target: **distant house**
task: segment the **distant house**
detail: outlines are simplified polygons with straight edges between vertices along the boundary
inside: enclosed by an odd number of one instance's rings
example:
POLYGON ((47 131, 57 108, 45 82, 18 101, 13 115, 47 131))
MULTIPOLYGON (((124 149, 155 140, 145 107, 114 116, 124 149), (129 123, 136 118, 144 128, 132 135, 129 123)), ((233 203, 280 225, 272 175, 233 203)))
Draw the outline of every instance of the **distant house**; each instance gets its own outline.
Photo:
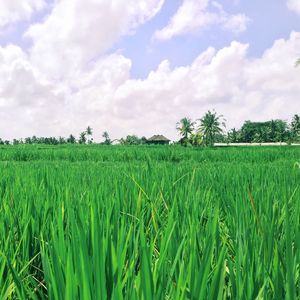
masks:
POLYGON ((170 142, 170 140, 162 135, 155 135, 151 137, 152 138, 147 139, 147 144, 151 144, 168 145, 170 142))

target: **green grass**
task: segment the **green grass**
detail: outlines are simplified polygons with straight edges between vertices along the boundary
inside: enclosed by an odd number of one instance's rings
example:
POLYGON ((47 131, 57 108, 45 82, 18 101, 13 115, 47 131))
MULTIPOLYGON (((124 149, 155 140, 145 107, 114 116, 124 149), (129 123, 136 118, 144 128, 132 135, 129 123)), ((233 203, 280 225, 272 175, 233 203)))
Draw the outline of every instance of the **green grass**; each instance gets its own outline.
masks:
POLYGON ((94 146, 62 146, 54 147, 32 146, 8 146, 0 148, 0 299, 207 299, 296 299, 300 297, 299 271, 300 261, 300 170, 295 163, 300 161, 300 149, 291 147, 277 148, 201 149, 174 147, 110 147, 94 146))

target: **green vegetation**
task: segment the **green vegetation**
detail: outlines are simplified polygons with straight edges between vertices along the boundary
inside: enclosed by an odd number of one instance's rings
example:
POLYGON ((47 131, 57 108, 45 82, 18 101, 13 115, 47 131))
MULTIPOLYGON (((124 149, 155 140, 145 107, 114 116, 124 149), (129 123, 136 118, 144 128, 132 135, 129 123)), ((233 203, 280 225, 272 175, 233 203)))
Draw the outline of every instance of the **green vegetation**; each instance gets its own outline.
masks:
MULTIPOLYGON (((297 114, 294 115, 290 123, 284 120, 279 119, 263 122, 259 122, 245 121, 241 129, 237 130, 236 127, 226 132, 226 120, 214 110, 206 112, 203 117, 194 122, 192 119, 186 117, 181 119, 175 126, 181 138, 176 144, 186 145, 211 147, 216 143, 266 143, 283 142, 291 144, 294 143, 300 143, 300 116, 297 114)), ((12 145, 29 144, 50 145, 81 144, 91 144, 96 143, 93 138, 93 130, 89 125, 86 130, 80 133, 78 141, 72 133, 68 138, 60 137, 38 137, 34 136, 19 140, 13 139, 12 143, 7 140, 3 141, 0 137, 0 145, 12 145)), ((97 144, 108 145, 115 143, 123 145, 143 145, 147 143, 147 138, 143 136, 141 138, 135 135, 128 135, 120 139, 111 140, 108 132, 106 130, 102 135, 103 141, 97 144)))
POLYGON ((204 116, 204 117, 200 119, 199 131, 203 136, 204 140, 204 144, 207 146, 213 146, 216 140, 217 136, 221 136, 223 132, 223 128, 225 128, 225 120, 223 120, 223 116, 220 116, 215 112, 208 111, 204 116))
MULTIPOLYGON (((208 111, 199 121, 198 128, 194 133, 192 128, 184 137, 184 143, 199 146, 199 145, 210 146, 217 142, 222 143, 272 143, 277 142, 296 143, 300 143, 300 116, 295 114, 290 124, 286 121, 278 119, 265 122, 259 122, 245 121, 240 129, 234 128, 225 133, 225 129, 226 125, 223 116, 219 116, 215 111, 208 111)), ((193 126, 197 124, 190 119, 185 118, 179 122, 186 120, 193 126)), ((182 129, 187 127, 179 126, 177 129, 182 136, 182 129)))
POLYGON ((176 124, 176 128, 179 132, 182 137, 182 140, 180 141, 184 142, 188 141, 189 136, 191 135, 194 129, 195 123, 196 122, 191 122, 193 121, 189 118, 183 118, 176 124))
POLYGON ((177 146, 120 146, 72 145, 58 146, 21 145, 12 147, 0 146, 0 165, 1 169, 0 186, 0 299, 212 299, 297 299, 300 295, 299 275, 300 259, 300 172, 299 167, 300 149, 295 147, 223 149, 197 148, 185 148, 177 146))

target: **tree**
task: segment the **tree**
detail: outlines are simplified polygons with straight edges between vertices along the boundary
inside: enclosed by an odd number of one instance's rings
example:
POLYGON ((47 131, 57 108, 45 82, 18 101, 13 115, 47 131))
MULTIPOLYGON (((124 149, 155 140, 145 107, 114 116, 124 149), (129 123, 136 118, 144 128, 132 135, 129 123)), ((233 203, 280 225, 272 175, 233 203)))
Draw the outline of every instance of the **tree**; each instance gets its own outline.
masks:
POLYGON ((93 130, 89 125, 86 130, 86 134, 88 143, 91 144, 92 140, 91 138, 93 133, 93 130))
POLYGON ((16 139, 13 139, 13 145, 19 145, 20 143, 20 141, 16 139))
POLYGON ((67 142, 65 138, 60 136, 58 140, 59 144, 66 144, 67 142))
POLYGON ((86 138, 86 132, 82 132, 80 135, 79 139, 79 143, 82 144, 86 144, 87 139, 86 138))
POLYGON ((208 146, 213 146, 218 135, 222 135, 223 131, 222 127, 226 127, 225 124, 225 120, 222 115, 218 115, 215 111, 208 111, 200 120, 199 118, 200 124, 198 128, 198 132, 202 134, 204 139, 203 140, 205 145, 208 146))
POLYGON ((32 144, 38 144, 38 138, 35 136, 34 135, 31 139, 32 144))
POLYGON ((70 144, 75 144, 76 142, 76 140, 75 135, 74 137, 71 133, 70 135, 67 139, 67 143, 70 144))
POLYGON ((227 135, 227 141, 230 143, 238 143, 239 141, 239 132, 235 129, 237 128, 234 128, 230 130, 227 135))
POLYGON ((147 138, 145 136, 141 136, 143 137, 140 139, 141 144, 147 144, 147 138))
POLYGON ((45 142, 48 144, 53 145, 58 145, 59 144, 59 140, 54 137, 48 137, 50 138, 45 138, 45 142))
POLYGON ((194 146, 200 146, 203 142, 203 136, 199 133, 191 133, 189 140, 190 144, 194 146))
POLYGON ((293 139, 297 139, 300 135, 300 117, 297 113, 293 118, 291 124, 291 131, 293 139))
POLYGON ((105 139, 104 144, 107 145, 111 145, 112 144, 111 140, 107 131, 105 131, 102 135, 103 138, 105 139))
POLYGON ((243 125, 240 131, 241 138, 241 142, 249 143, 256 142, 262 143, 267 142, 285 142, 289 140, 289 134, 287 122, 277 119, 278 120, 273 120, 265 122, 256 122, 246 121, 243 125))
POLYGON ((270 123, 269 128, 267 130, 267 136, 268 142, 275 142, 277 137, 277 120, 271 120, 270 123))
POLYGON ((141 139, 138 136, 134 135, 129 135, 124 139, 125 138, 121 138, 120 143, 120 144, 125 145, 139 145, 143 143, 141 139))
POLYGON ((280 120, 275 120, 276 131, 275 142, 285 142, 289 141, 290 137, 290 133, 288 129, 288 125, 286 121, 280 120))
POLYGON ((176 128, 179 132, 185 142, 188 140, 189 135, 193 132, 194 128, 195 122, 191 122, 193 121, 189 118, 186 118, 186 117, 182 119, 176 124, 176 128))
POLYGON ((32 144, 32 141, 30 137, 26 137, 28 138, 25 138, 25 144, 32 144))
POLYGON ((300 66, 300 57, 296 62, 296 67, 300 66))

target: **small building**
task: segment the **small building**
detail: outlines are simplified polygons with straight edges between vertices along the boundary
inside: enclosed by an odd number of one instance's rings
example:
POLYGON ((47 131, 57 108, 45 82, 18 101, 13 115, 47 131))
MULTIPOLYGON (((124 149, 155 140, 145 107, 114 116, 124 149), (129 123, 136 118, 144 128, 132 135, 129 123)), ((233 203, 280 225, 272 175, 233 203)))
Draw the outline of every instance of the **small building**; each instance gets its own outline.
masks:
POLYGON ((155 135, 151 137, 152 138, 147 139, 147 144, 165 145, 169 145, 170 141, 169 139, 162 135, 155 135))

